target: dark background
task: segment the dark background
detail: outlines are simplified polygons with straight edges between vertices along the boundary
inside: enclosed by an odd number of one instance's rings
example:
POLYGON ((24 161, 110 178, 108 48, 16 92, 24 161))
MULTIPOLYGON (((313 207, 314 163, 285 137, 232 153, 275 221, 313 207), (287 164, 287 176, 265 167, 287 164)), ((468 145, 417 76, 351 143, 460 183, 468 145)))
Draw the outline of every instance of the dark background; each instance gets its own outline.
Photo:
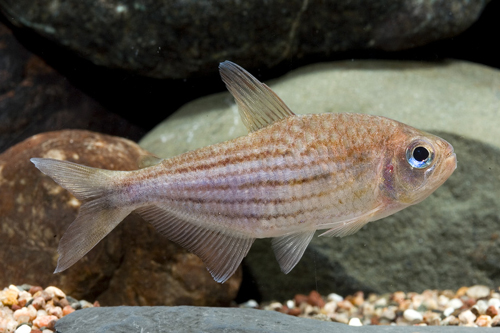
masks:
MULTIPOLYGON (((163 80, 141 77, 118 70, 112 70, 94 65, 57 45, 29 31, 14 27, 2 16, 1 21, 12 29, 15 36, 24 47, 42 58, 71 82, 76 87, 92 97, 108 110, 124 117, 131 123, 140 127, 145 133, 156 125, 184 104, 199 97, 226 90, 218 75, 196 79, 174 80, 163 80)), ((368 51, 357 51, 338 54, 331 57, 331 61, 351 59, 379 59, 425 61, 439 61, 449 58, 465 60, 486 65, 491 67, 500 68, 499 34, 500 30, 500 1, 494 1, 488 4, 477 22, 459 36, 435 42, 422 47, 396 52, 368 51)), ((316 61, 313 57, 299 60, 291 59, 272 69, 264 72, 258 69, 246 68, 261 80, 266 80, 277 77, 291 70, 316 61)))

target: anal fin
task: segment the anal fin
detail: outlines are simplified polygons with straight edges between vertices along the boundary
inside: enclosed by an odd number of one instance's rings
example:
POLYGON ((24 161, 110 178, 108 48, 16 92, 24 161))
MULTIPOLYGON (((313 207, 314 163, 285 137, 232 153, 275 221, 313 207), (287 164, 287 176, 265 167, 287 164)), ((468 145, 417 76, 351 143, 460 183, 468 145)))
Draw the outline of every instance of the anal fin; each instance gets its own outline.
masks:
POLYGON ((272 243, 272 247, 282 272, 286 274, 290 272, 296 265, 302 257, 316 230, 307 230, 309 231, 304 231, 273 238, 272 243))
POLYGON ((229 279, 234 273, 243 259, 247 254, 255 239, 226 230, 211 230, 194 224, 183 219, 167 209, 161 208, 157 206, 147 206, 136 210, 140 215, 154 226, 157 231, 172 241, 187 249, 195 254, 204 262, 216 282, 223 283, 229 279))

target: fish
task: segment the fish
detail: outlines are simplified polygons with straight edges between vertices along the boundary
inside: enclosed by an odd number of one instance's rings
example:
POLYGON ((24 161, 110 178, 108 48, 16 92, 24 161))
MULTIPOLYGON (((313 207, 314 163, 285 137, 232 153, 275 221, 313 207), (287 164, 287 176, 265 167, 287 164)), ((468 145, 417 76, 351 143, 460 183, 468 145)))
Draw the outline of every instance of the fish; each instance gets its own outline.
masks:
POLYGON ((45 158, 30 158, 35 166, 82 202, 78 215, 61 238, 58 248, 59 259, 54 274, 66 270, 86 254, 132 212, 138 213, 162 235, 197 255, 204 263, 216 282, 223 283, 233 275, 257 238, 272 238, 272 248, 282 272, 288 274, 299 261, 317 230, 326 230, 319 236, 342 237, 353 234, 370 222, 381 219, 422 201, 443 184, 456 169, 457 159, 452 145, 443 139, 386 117, 354 113, 294 114, 282 100, 266 85, 235 63, 225 60, 219 66, 220 75, 236 102, 241 118, 249 133, 244 136, 195 150, 167 159, 146 155, 141 163, 141 168, 133 171, 113 171, 89 167, 71 162, 45 158))

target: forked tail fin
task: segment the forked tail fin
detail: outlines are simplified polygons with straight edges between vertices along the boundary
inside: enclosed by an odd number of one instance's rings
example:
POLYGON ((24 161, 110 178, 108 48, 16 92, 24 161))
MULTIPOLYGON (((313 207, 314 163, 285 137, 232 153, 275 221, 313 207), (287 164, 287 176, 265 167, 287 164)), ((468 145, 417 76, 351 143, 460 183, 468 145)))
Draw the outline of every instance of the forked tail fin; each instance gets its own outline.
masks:
POLYGON ((61 186, 71 192, 75 197, 83 202, 76 219, 68 228, 61 239, 58 248, 59 257, 57 267, 54 273, 62 272, 74 264, 86 254, 124 219, 134 209, 129 207, 118 207, 111 205, 107 196, 114 176, 121 171, 112 171, 89 167, 66 161, 42 158, 32 158, 31 162, 42 172, 50 177, 61 186))

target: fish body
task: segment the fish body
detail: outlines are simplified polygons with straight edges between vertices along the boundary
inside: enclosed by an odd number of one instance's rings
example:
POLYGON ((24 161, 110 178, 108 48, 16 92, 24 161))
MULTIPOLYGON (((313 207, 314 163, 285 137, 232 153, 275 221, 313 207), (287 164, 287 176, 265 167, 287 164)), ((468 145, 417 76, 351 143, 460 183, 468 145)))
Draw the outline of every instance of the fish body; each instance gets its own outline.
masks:
POLYGON ((71 162, 33 158, 35 165, 83 202, 78 216, 60 241, 57 272, 68 268, 82 257, 130 213, 135 211, 155 226, 159 232, 198 255, 204 262, 216 281, 224 282, 233 274, 256 238, 273 237, 273 249, 283 272, 288 273, 299 261, 316 230, 326 229, 325 236, 344 236, 354 233, 367 223, 382 218, 423 200, 446 180, 456 167, 456 158, 452 146, 442 139, 385 117, 356 114, 324 114, 294 115, 273 91, 240 67, 225 61, 220 68, 223 79, 236 100, 243 120, 250 133, 245 136, 196 150, 165 160, 155 160, 147 167, 134 171, 110 171, 86 167, 71 162))

